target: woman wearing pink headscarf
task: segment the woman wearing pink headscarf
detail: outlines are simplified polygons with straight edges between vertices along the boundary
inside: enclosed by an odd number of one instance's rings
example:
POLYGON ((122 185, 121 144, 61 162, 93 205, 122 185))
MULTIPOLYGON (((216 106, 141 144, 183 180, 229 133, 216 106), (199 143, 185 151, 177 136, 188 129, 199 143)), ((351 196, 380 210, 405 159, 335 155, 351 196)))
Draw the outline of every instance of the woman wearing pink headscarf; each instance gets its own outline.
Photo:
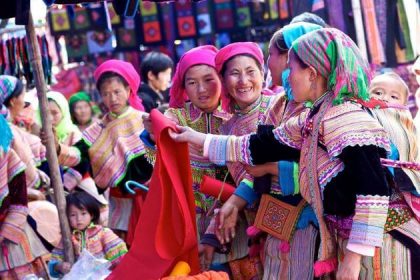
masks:
POLYGON ((141 101, 136 94, 140 83, 140 78, 132 64, 118 60, 108 60, 99 66, 94 73, 97 86, 104 103, 109 111, 102 119, 94 123, 83 132, 82 139, 71 147, 56 143, 60 164, 71 167, 78 172, 78 181, 91 175, 101 193, 110 187, 110 210, 109 227, 118 232, 123 236, 128 232, 127 240, 129 244, 132 239, 135 225, 140 212, 139 208, 142 200, 142 194, 131 195, 126 191, 125 183, 130 180, 144 183, 148 181, 151 175, 152 167, 145 158, 145 151, 143 143, 139 139, 140 132, 143 130, 142 111, 141 101))
MULTIPOLYGON (((178 63, 170 92, 170 108, 166 111, 165 115, 180 125, 188 126, 198 131, 219 134, 221 125, 229 119, 231 115, 222 110, 220 102, 222 85, 219 77, 215 68, 215 57, 218 51, 214 46, 207 45, 194 48, 190 50, 183 55, 178 63)), ((203 157, 201 152, 190 145, 190 153, 194 192, 196 201, 196 213, 199 238, 203 237, 210 221, 210 215, 207 215, 212 208, 215 199, 198 191, 204 176, 215 178, 223 181, 228 169, 223 167, 219 167, 203 157)), ((206 251, 201 260, 202 270, 208 269, 212 260, 217 263, 226 263, 228 258, 226 254, 213 253, 215 250, 213 246, 206 246, 213 243, 209 239, 207 243, 201 248, 206 251)), ((155 146, 152 140, 153 136, 147 124, 149 121, 147 118, 145 126, 148 132, 142 134, 142 138, 146 145, 147 154, 150 160, 154 162, 155 152, 155 146)))

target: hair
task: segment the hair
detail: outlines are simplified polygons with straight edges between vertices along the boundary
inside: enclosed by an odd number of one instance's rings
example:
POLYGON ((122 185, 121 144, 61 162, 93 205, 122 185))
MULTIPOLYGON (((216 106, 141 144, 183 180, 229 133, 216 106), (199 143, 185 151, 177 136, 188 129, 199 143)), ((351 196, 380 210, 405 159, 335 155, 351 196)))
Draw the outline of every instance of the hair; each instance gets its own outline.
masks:
POLYGON ((92 221, 95 225, 99 222, 100 214, 100 207, 99 202, 97 202, 95 198, 94 198, 86 192, 84 191, 75 191, 66 196, 66 200, 67 206, 66 204, 66 209, 67 215, 69 215, 69 211, 71 204, 80 210, 86 210, 92 217, 92 221))
POLYGON ((319 16, 315 14, 307 12, 304 12, 294 17, 290 23, 304 22, 316 24, 324 28, 325 28, 329 27, 327 23, 319 16))
POLYGON ((161 72, 162 72, 170 68, 172 69, 174 65, 174 63, 172 59, 167 55, 163 53, 159 52, 152 51, 145 56, 140 65, 140 74, 142 81, 146 83, 149 81, 148 76, 149 71, 150 71, 156 76, 161 72))
POLYGON ((270 40, 270 45, 274 45, 280 54, 287 54, 288 50, 288 48, 284 39, 283 33, 282 29, 280 29, 275 32, 270 40))
POLYGON ((96 84, 96 86, 99 92, 100 92, 100 89, 105 82, 108 82, 113 79, 117 79, 120 83, 124 85, 124 87, 128 88, 129 86, 128 82, 120 75, 114 72, 108 71, 106 72, 104 72, 99 78, 96 84))
POLYGON ((373 79, 380 76, 386 76, 390 78, 392 78, 396 81, 401 83, 402 84, 404 88, 404 92, 406 101, 407 102, 409 95, 409 90, 408 86, 405 81, 401 78, 401 76, 396 73, 391 71, 392 72, 386 72, 382 74, 375 76, 373 79))
POLYGON ((290 59, 292 55, 303 69, 304 67, 304 69, 309 67, 310 66, 306 64, 298 55, 295 51, 296 50, 293 50, 289 52, 289 59, 290 59))
POLYGON ((223 77, 226 71, 227 65, 228 63, 237 57, 242 56, 244 56, 252 58, 255 62, 259 70, 263 73, 263 67, 259 61, 258 63, 258 61, 255 57, 250 54, 245 53, 243 54, 238 54, 233 56, 223 63, 222 69, 221 69, 220 73, 222 77, 223 77))
POLYGON ((24 86, 21 80, 17 80, 17 82, 13 91, 11 95, 6 98, 3 103, 7 108, 10 107, 11 100, 12 98, 16 98, 23 94, 24 90, 24 86))

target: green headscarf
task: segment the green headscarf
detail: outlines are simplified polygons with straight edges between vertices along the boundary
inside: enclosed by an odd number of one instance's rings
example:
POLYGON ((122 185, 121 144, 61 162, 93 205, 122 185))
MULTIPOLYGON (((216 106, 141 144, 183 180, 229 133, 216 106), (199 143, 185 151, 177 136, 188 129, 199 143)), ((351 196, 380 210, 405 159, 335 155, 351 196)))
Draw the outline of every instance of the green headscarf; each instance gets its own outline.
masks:
POLYGON ((74 104, 80 101, 85 101, 89 103, 91 102, 91 100, 90 96, 85 92, 83 90, 72 95, 69 100, 69 105, 70 109, 72 108, 74 104))
POLYGON ((72 132, 79 131, 78 127, 72 123, 68 102, 66 98, 61 93, 52 91, 48 91, 50 92, 47 92, 47 98, 53 100, 57 104, 60 109, 62 114, 62 118, 58 125, 55 127, 57 136, 61 144, 72 132))
POLYGON ((313 67, 327 80, 327 84, 328 90, 332 91, 335 97, 333 103, 335 105, 342 103, 346 98, 359 98, 363 100, 369 100, 369 95, 368 88, 372 75, 368 62, 364 59, 355 43, 345 34, 339 30, 334 28, 324 28, 306 34, 293 42, 292 49, 304 63, 313 67))

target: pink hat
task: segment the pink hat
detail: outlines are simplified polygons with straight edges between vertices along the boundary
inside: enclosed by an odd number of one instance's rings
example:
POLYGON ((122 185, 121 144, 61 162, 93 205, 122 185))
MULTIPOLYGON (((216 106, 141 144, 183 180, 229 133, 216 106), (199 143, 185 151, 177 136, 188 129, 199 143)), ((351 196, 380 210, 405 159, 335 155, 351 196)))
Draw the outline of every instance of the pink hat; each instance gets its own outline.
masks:
POLYGON ((182 108, 186 100, 188 100, 188 96, 186 94, 184 86, 184 78, 185 74, 189 68, 193 66, 202 64, 210 66, 215 68, 215 58, 218 51, 217 48, 211 45, 206 45, 194 48, 185 53, 178 62, 172 85, 170 91, 170 97, 169 106, 172 108, 182 108))
MULTIPOLYGON (((229 59, 235 56, 240 55, 251 55, 262 67, 264 70, 264 56, 261 49, 260 49, 259 45, 253 42, 235 42, 237 43, 232 43, 220 49, 215 58, 216 70, 220 75, 224 65, 229 59)), ((229 112, 231 111, 230 107, 231 99, 228 92, 225 90, 223 90, 222 97, 222 107, 225 111, 229 112)))
POLYGON ((130 87, 131 91, 129 98, 129 104, 134 108, 141 111, 144 111, 144 107, 140 98, 137 94, 138 89, 140 85, 140 77, 135 69, 132 64, 124 61, 112 59, 113 60, 108 60, 103 63, 95 70, 94 75, 95 81, 97 82, 102 74, 106 72, 112 72, 118 74, 123 77, 130 87))

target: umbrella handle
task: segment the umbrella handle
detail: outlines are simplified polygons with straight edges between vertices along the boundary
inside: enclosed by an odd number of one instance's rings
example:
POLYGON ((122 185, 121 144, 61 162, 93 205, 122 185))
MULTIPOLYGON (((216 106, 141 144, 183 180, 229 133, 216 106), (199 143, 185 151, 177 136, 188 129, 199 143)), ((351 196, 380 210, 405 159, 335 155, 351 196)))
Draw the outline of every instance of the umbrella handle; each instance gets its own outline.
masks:
POLYGON ((124 185, 125 186, 125 190, 129 193, 135 195, 136 193, 134 189, 136 188, 148 192, 149 190, 150 189, 146 186, 142 184, 132 180, 128 180, 124 185))

